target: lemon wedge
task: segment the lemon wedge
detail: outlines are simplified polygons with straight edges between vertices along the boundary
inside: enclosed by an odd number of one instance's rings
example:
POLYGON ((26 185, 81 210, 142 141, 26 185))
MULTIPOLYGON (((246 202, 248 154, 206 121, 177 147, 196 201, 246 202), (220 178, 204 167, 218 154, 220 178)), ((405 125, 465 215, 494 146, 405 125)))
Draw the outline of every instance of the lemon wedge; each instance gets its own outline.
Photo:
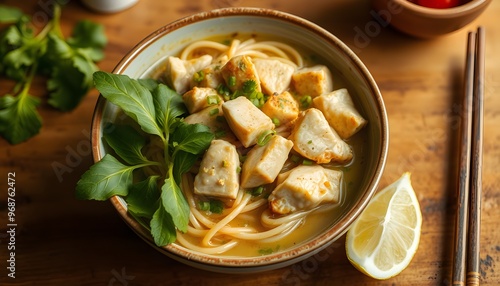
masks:
POLYGON ((422 219, 421 210, 410 180, 410 173, 404 173, 399 179, 376 194, 347 233, 346 242, 346 252, 349 260, 359 270, 367 275, 376 279, 388 279, 402 272, 409 264, 417 250, 420 238, 422 219))

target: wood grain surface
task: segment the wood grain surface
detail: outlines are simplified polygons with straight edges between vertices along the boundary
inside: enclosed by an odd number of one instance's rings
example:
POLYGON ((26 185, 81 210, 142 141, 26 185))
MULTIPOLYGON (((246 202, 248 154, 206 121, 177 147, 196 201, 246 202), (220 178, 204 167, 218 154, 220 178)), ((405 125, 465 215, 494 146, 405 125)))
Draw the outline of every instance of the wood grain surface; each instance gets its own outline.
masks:
MULTIPOLYGON (((63 9, 61 24, 66 36, 78 20, 89 19, 104 24, 109 41, 104 60, 98 64, 102 70, 111 71, 121 58, 140 40, 156 29, 179 18, 210 9, 233 6, 248 6, 272 8, 292 13, 317 23, 331 32, 353 49, 367 66, 378 83, 386 103, 390 126, 390 148, 387 164, 380 187, 384 187, 395 180, 405 171, 410 171, 423 214, 422 234, 419 249, 408 268, 399 275, 386 281, 377 281, 358 272, 345 257, 344 237, 316 256, 286 268, 252 275, 232 275, 213 273, 195 269, 177 262, 161 254, 145 243, 128 228, 108 202, 79 201, 74 198, 75 183, 92 163, 89 139, 91 118, 98 94, 95 90, 89 93, 78 108, 68 113, 59 112, 44 104, 39 110, 43 119, 43 127, 40 134, 24 143, 13 146, 0 138, 0 285, 344 285, 450 285, 459 152, 458 144, 462 79, 465 60, 466 33, 482 24, 486 29, 486 66, 482 216, 480 248, 481 284, 486 285, 500 285, 500 233, 499 229, 500 175, 500 27, 499 23, 500 1, 493 1, 484 14, 468 26, 455 33, 433 40, 419 40, 404 35, 388 27, 381 27, 372 16, 373 12, 369 0, 308 0, 231 0, 165 1, 141 0, 133 8, 114 14, 100 14, 87 9, 78 1, 70 1, 63 9), (16 172, 16 279, 7 277, 7 176, 9 172, 16 172), (55 172, 61 165, 65 172, 55 172)), ((20 7, 29 15, 43 10, 52 0, 10 1, 0 3, 20 7)), ((44 81, 35 81, 32 92, 37 96, 46 96, 44 81)), ((9 92, 13 84, 2 79, 0 83, 0 96, 9 92)))

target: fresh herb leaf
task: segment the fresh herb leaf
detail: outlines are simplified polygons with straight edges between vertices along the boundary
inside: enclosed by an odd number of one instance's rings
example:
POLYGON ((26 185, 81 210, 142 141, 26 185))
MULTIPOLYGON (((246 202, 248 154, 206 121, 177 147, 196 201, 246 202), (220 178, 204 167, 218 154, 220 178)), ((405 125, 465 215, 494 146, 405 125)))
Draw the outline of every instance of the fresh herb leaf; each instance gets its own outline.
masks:
POLYGON ((187 227, 189 220, 189 215, 190 211, 189 206, 179 187, 172 176, 168 177, 170 178, 165 179, 165 183, 162 187, 161 200, 163 206, 166 212, 170 214, 176 228, 183 232, 187 232, 187 227))
POLYGON ((96 87, 106 99, 119 107, 130 117, 139 124, 142 130, 150 134, 158 135, 162 138, 164 138, 163 132, 156 121, 155 109, 151 92, 137 81, 131 79, 125 75, 113 75, 113 74, 101 71, 94 72, 94 82, 96 87))
POLYGON ((42 121, 35 107, 41 102, 38 98, 31 96, 24 92, 23 94, 16 97, 8 95, 0 98, 0 135, 6 139, 12 144, 17 144, 24 141, 38 133, 42 125, 42 121))
POLYGON ((178 151, 173 159, 173 166, 176 166, 173 170, 173 175, 175 180, 179 185, 181 182, 181 176, 192 168, 192 167, 196 162, 199 157, 199 155, 190 153, 180 150, 181 151, 178 151))
POLYGON ((106 200, 115 195, 126 196, 132 183, 132 172, 139 166, 127 166, 123 164, 110 154, 106 154, 100 161, 96 163, 87 171, 83 174, 76 187, 76 195, 78 199, 83 199, 106 200))
POLYGON ((71 61, 67 60, 63 60, 58 65, 53 67, 50 78, 47 82, 47 88, 50 92, 48 102, 52 106, 63 111, 69 111, 75 108, 81 101, 88 91, 88 86, 83 86, 81 82, 85 82, 85 75, 77 70, 71 61))
POLYGON ((146 143, 146 139, 138 132, 132 127, 128 125, 120 125, 112 124, 111 127, 106 128, 106 130, 113 130, 110 132, 104 133, 104 139, 109 146, 114 150, 117 155, 127 163, 131 165, 135 165, 150 162, 142 153, 142 149, 146 143))
POLYGON ((34 65, 41 54, 42 54, 46 47, 45 48, 46 41, 41 41, 37 39, 33 38, 23 39, 23 45, 17 48, 6 53, 2 60, 3 69, 2 69, 6 76, 10 78, 18 81, 22 81, 26 78, 29 71, 30 67, 34 65))
POLYGON ((35 35, 31 23, 31 19, 16 8, 0 5, 0 23, 10 24, 0 34, 0 74, 18 82, 9 98, 3 100, 3 106, 0 110, 4 116, 2 120, 9 121, 8 125, 3 125, 0 129, 5 129, 0 135, 12 144, 16 144, 26 140, 39 132, 41 125, 41 120, 35 108, 40 101, 27 95, 31 86, 32 80, 35 74, 42 74, 47 77, 47 88, 50 93, 47 102, 55 108, 65 111, 74 109, 93 85, 92 74, 98 69, 94 62, 103 58, 102 49, 106 43, 102 25, 88 22, 76 25, 72 37, 66 42, 62 34, 60 24, 60 5, 53 5, 52 17, 39 33, 35 35), (18 126, 22 126, 27 130, 19 133, 18 126), (22 132, 22 136, 14 138, 14 134, 20 135, 22 132), (21 97, 14 101, 12 97, 21 97), (6 109, 8 105, 12 109, 6 109), (23 118, 15 118, 19 115, 23 118))
POLYGON ((158 180, 159 176, 151 176, 144 180, 131 186, 130 186, 128 195, 125 199, 127 203, 128 211, 131 212, 140 217, 151 219, 159 206, 160 191, 158 187, 158 180))
POLYGON ((211 141, 214 139, 214 135, 207 126, 200 124, 189 124, 182 122, 178 125, 175 133, 173 133, 172 138, 173 142, 177 143, 176 149, 185 151, 194 154, 199 154, 206 150, 210 145, 211 141))
POLYGON ((138 82, 145 87, 151 92, 152 92, 158 87, 159 83, 158 81, 150 78, 147 78, 143 79, 137 79, 138 82))
POLYGON ((13 23, 17 22, 20 18, 24 16, 24 13, 20 10, 16 8, 3 5, 0 5, 0 23, 13 23))
POLYGON ((102 60, 104 56, 103 49, 107 43, 107 39, 104 33, 104 27, 101 25, 88 20, 84 20, 77 23, 74 28, 71 37, 67 39, 67 43, 74 48, 78 48, 86 52, 83 52, 88 55, 92 61, 96 62, 102 60))
POLYGON ((182 115, 186 113, 186 109, 181 96, 173 90, 167 86, 163 84, 159 84, 153 91, 153 98, 155 109, 157 122, 161 129, 165 131, 165 133, 169 133, 173 123, 175 123, 175 118, 182 115))
MULTIPOLYGON (((160 247, 176 240, 176 229, 186 233, 189 220, 190 209, 180 187, 183 174, 189 170, 194 165, 198 158, 209 146, 214 136, 208 127, 200 124, 191 125, 184 122, 180 116, 186 113, 185 107, 181 96, 163 84, 149 81, 131 79, 127 76, 101 72, 95 72, 94 79, 97 88, 103 96, 119 107, 128 115, 133 118, 146 133, 158 135, 155 139, 161 140, 160 146, 163 146, 162 162, 154 162, 143 156, 141 150, 146 141, 139 139, 140 133, 132 129, 117 129, 104 137, 108 143, 123 160, 132 166, 126 166, 114 159, 116 164, 121 164, 119 171, 128 168, 132 171, 142 167, 155 165, 159 167, 157 171, 160 176, 155 179, 149 178, 132 186, 128 186, 129 191, 123 191, 125 197, 128 193, 126 200, 131 206, 129 210, 132 216, 147 218, 152 217, 150 221, 150 230, 156 244, 160 247), (139 189, 148 189, 150 197, 142 199, 139 189), (156 188, 151 180, 157 181, 161 180, 156 188), (145 200, 155 207, 147 208, 145 200)), ((102 192, 107 193, 104 186, 95 187, 91 184, 85 185, 88 176, 86 172, 78 184, 77 192, 84 193, 79 197, 92 199, 104 197, 94 195, 102 192)))
POLYGON ((164 246, 173 242, 176 240, 176 233, 175 226, 172 219, 171 215, 165 210, 160 199, 160 204, 153 216, 150 223, 151 233, 155 243, 158 246, 164 246))

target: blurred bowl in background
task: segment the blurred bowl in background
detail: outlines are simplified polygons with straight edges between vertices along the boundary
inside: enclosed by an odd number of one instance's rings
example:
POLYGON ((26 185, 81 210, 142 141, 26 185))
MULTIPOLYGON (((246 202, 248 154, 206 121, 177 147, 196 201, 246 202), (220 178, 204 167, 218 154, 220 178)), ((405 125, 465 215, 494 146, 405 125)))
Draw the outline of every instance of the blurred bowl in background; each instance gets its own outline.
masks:
POLYGON ((389 23, 395 28, 407 34, 421 38, 433 38, 454 32, 464 27, 477 18, 488 6, 491 0, 472 0, 458 6, 451 8, 440 9, 436 8, 430 8, 418 5, 407 0, 373 0, 373 6, 380 16, 385 21, 389 23))
POLYGON ((115 13, 129 8, 136 4, 139 0, 82 0, 82 3, 91 9, 98 12, 103 13, 115 13))

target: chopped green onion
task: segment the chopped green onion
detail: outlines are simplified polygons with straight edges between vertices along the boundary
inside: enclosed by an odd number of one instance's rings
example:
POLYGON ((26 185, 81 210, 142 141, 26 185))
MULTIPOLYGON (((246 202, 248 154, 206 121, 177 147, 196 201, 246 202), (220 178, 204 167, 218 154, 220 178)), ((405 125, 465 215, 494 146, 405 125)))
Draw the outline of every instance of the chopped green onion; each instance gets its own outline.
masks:
POLYGON ((198 201, 198 209, 203 210, 201 211, 206 211, 210 210, 210 202, 208 201, 198 201))
POLYGON ((264 187, 262 186, 260 186, 256 188, 251 191, 251 195, 254 196, 258 196, 262 194, 264 189, 264 187))
POLYGON ((248 80, 243 83, 242 90, 245 93, 251 93, 257 90, 257 84, 255 80, 248 80))
POLYGON ((208 96, 207 97, 207 104, 210 105, 214 105, 219 104, 220 100, 220 98, 216 95, 210 95, 208 96))
POLYGON ((221 130, 223 129, 215 131, 214 135, 215 135, 216 138, 221 138, 225 136, 226 134, 226 130, 221 130))
POLYGON ((220 214, 222 213, 224 209, 224 205, 222 201, 218 200, 210 200, 210 212, 218 214, 220 214))
POLYGON ((257 143, 259 146, 263 146, 265 145, 271 140, 272 136, 276 134, 276 131, 274 130, 267 130, 265 131, 264 131, 259 135, 257 139, 257 143))
POLYGON ((236 77, 234 76, 230 76, 228 79, 228 86, 233 87, 236 85, 236 77))
POLYGON ((300 101, 301 107, 306 108, 307 108, 311 105, 312 101, 312 100, 311 96, 307 95, 302 97, 301 97, 299 101, 300 101))
POLYGON ((212 200, 208 201, 198 201, 197 205, 199 210, 204 211, 209 211, 213 213, 220 214, 223 212, 224 208, 224 204, 219 200, 212 200))
POLYGON ((223 160, 222 162, 222 166, 224 167, 228 167, 229 166, 229 162, 227 160, 223 160))
POLYGON ((305 158, 302 162, 303 165, 312 165, 313 163, 313 161, 306 159, 305 158))
POLYGON ((241 167, 239 166, 237 166, 236 171, 238 174, 241 173, 241 167))
POLYGON ((291 158, 292 162, 296 163, 300 163, 299 162, 301 159, 301 157, 297 155, 295 155, 295 154, 291 156, 291 158))
POLYGON ((209 115, 212 116, 220 114, 219 113, 219 109, 217 108, 213 108, 215 109, 211 109, 209 112, 209 115))
POLYGON ((272 117, 272 121, 275 126, 279 126, 280 124, 280 120, 278 118, 274 117, 273 119, 272 117))
POLYGON ((230 93, 231 93, 229 89, 226 85, 222 84, 219 84, 216 89, 218 94, 222 95, 224 98, 224 100, 229 100, 230 93))
POLYGON ((199 71, 195 73, 194 73, 193 77, 193 81, 197 82, 198 83, 204 80, 204 72, 205 71, 201 70, 199 71))
POLYGON ((308 144, 312 144, 312 142, 314 141, 310 140, 306 143, 308 144))
POLYGON ((240 60, 238 63, 238 68, 242 71, 246 71, 246 66, 245 62, 240 60))

